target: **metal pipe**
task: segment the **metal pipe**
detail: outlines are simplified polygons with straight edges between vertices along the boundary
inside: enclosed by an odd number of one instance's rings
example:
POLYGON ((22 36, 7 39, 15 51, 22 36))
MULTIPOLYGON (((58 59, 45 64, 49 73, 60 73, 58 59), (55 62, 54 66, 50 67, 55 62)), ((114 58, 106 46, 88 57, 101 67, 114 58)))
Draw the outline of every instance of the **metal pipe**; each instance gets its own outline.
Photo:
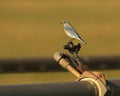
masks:
POLYGON ((106 96, 120 96, 120 79, 114 79, 110 80, 107 80, 107 85, 109 86, 110 90, 108 90, 108 92, 106 96))
MULTIPOLYGON (((73 82, 57 83, 53 83, 39 84, 41 83, 37 84, 30 84, 14 85, 0 85, 0 96, 97 96, 95 86, 90 83, 86 81, 81 81, 79 82, 73 82)), ((117 80, 107 80, 107 86, 111 87, 110 88, 105 96, 120 96, 120 79, 115 79, 117 80)))
POLYGON ((0 96, 96 96, 95 90, 93 86, 88 82, 69 82, 67 83, 55 83, 39 84, 34 84, 18 85, 0 85, 0 96))
MULTIPOLYGON (((88 76, 92 74, 88 74, 89 72, 87 73, 87 77, 84 73, 85 77, 84 78, 86 77, 87 79, 86 82, 88 80, 88 82, 91 82, 89 81, 91 79, 88 79, 88 77, 91 78, 93 80, 94 79, 95 79, 95 81, 93 82, 92 80, 92 83, 94 83, 94 85, 92 86, 96 87, 96 85, 97 84, 98 89, 96 89, 96 91, 100 91, 101 92, 97 92, 97 96, 98 96, 99 93, 99 96, 103 96, 104 94, 108 94, 105 96, 120 96, 117 94, 120 94, 120 92, 117 90, 120 90, 120 85, 119 87, 120 84, 113 84, 116 82, 112 80, 112 83, 108 81, 105 81, 106 83, 104 84, 103 84, 100 79, 100 82, 98 78, 98 81, 96 81, 96 79, 95 78, 97 77, 94 78, 94 74, 93 76, 88 76), (106 87, 106 84, 107 83, 108 84, 106 87), (107 95, 110 94, 112 95, 107 95), (96 83, 95 82, 98 82, 96 83)), ((54 58, 63 68, 67 69, 67 70, 78 78, 82 78, 79 76, 82 76, 73 66, 72 67, 69 61, 67 61, 67 60, 64 55, 65 54, 59 53, 61 52, 57 52, 54 54, 54 58)), ((104 80, 102 81, 104 82, 104 80)))
POLYGON ((79 78, 81 76, 80 72, 78 72, 75 68, 71 66, 69 62, 64 58, 63 59, 60 52, 56 52, 54 55, 54 59, 65 69, 66 69, 76 77, 79 78))

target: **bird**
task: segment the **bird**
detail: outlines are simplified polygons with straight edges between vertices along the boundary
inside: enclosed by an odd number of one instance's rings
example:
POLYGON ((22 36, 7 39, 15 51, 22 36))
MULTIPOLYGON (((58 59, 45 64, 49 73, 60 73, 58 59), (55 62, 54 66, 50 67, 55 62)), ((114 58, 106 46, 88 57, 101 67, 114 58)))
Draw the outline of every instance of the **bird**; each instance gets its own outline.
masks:
POLYGON ((64 21, 59 24, 62 24, 64 26, 64 30, 66 34, 67 35, 71 38, 73 39, 69 42, 71 42, 75 39, 79 40, 80 41, 84 44, 86 44, 86 43, 79 35, 76 31, 72 26, 69 21, 65 20, 62 20, 64 21))

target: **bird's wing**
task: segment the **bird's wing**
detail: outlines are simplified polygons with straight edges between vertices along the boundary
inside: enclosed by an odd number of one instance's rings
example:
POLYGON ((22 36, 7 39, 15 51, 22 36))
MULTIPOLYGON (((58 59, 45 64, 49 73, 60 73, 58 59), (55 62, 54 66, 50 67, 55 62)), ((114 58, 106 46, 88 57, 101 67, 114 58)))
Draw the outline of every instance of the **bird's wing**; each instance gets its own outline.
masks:
POLYGON ((65 26, 65 30, 66 30, 70 32, 74 31, 72 30, 74 29, 70 26, 65 26))
POLYGON ((79 34, 76 34, 76 32, 74 28, 70 26, 65 26, 65 30, 69 32, 70 32, 73 37, 79 37, 77 35, 79 34))

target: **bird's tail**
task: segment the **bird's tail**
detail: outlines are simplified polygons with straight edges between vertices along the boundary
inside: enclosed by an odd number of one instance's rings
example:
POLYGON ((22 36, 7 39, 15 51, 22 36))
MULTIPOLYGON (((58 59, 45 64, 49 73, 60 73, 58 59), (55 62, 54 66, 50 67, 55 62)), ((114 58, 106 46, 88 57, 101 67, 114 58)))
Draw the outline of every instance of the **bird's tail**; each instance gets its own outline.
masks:
POLYGON ((75 38, 77 39, 83 43, 83 44, 87 44, 84 39, 83 40, 80 36, 79 38, 75 38))

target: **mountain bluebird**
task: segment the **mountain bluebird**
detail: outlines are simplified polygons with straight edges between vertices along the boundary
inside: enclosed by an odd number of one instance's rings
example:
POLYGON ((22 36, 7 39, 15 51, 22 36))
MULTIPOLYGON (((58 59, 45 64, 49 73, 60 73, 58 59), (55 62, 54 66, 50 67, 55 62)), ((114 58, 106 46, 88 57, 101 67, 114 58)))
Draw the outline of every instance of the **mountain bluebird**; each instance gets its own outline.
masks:
POLYGON ((71 38, 72 38, 71 42, 72 41, 75 39, 79 40, 80 41, 84 44, 86 44, 86 43, 79 35, 69 22, 66 20, 65 20, 60 24, 63 24, 65 33, 71 38))

